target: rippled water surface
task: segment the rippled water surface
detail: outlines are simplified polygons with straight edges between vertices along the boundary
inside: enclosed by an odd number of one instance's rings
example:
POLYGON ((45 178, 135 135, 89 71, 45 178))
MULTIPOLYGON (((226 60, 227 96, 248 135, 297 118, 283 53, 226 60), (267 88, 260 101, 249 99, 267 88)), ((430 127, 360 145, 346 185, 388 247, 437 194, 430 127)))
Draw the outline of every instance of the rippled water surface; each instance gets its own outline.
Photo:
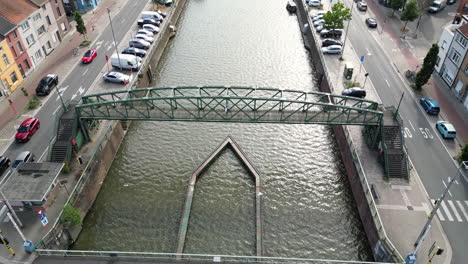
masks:
MULTIPOLYGON (((84 224, 84 229, 73 249, 176 252, 180 220, 190 175, 229 134, 233 137, 261 173, 263 200, 263 254, 268 256, 363 260, 372 259, 333 137, 328 127, 315 125, 244 124, 169 122, 141 122, 132 124, 96 201, 84 224)), ((284 1, 250 0, 191 0, 181 18, 176 36, 167 48, 166 53, 157 69, 155 86, 212 85, 233 85, 293 89, 311 91, 316 90, 307 52, 304 50, 296 17, 287 14, 284 1)), ((226 149, 197 182, 184 252, 195 253, 239 255, 255 255, 255 183, 232 150, 226 149)))

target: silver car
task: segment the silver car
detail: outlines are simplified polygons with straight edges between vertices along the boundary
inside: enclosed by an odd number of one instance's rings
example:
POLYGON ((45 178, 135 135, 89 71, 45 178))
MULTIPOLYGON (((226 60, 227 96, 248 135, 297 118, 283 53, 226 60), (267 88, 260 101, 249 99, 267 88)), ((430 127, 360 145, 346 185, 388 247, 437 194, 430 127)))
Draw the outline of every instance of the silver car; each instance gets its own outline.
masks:
POLYGON ((134 39, 129 42, 129 46, 132 47, 144 49, 148 49, 150 47, 150 43, 144 40, 140 39, 134 39))
POLYGON ((135 37, 135 39, 141 39, 146 41, 150 43, 153 43, 154 42, 154 38, 143 34, 137 34, 135 37))
POLYGON ((150 37, 154 37, 154 33, 153 33, 149 31, 144 29, 141 29, 137 31, 136 34, 142 34, 150 37))
POLYGON ((145 24, 141 27, 145 30, 152 32, 154 34, 160 33, 158 32, 160 31, 159 27, 149 24, 145 24))
POLYGON ((130 76, 117 72, 108 72, 103 75, 104 80, 110 82, 125 84, 129 83, 130 81, 130 76))
POLYGON ((331 46, 321 48, 322 53, 325 54, 341 54, 342 52, 343 47, 339 45, 329 45, 331 46))

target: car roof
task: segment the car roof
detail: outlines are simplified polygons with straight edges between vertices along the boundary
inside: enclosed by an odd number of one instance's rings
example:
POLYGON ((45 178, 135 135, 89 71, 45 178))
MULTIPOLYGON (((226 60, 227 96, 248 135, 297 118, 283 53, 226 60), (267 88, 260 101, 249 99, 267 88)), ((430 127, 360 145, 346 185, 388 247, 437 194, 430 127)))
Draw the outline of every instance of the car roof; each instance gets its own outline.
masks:
POLYGON ((455 127, 450 123, 446 121, 439 121, 436 123, 444 124, 447 129, 447 131, 456 131, 455 127))
POLYGON ((367 18, 368 21, 376 22, 376 19, 372 18, 367 18))
POLYGON ((31 124, 35 119, 36 118, 30 117, 26 119, 22 122, 20 126, 27 126, 31 124))
POLYGON ((426 96, 425 100, 431 103, 433 107, 439 107, 439 106, 438 102, 431 98, 427 97, 426 96))
POLYGON ((30 151, 24 151, 20 153, 19 153, 15 160, 23 160, 25 159, 27 155, 31 153, 30 151))

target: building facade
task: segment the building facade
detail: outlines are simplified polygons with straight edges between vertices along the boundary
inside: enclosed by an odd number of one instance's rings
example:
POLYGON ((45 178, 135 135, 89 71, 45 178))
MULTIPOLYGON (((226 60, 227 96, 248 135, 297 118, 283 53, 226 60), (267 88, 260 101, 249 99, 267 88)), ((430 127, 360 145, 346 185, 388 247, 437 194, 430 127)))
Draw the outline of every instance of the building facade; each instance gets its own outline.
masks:
POLYGON ((68 22, 68 20, 66 16, 66 12, 62 1, 60 0, 50 0, 50 4, 55 18, 58 30, 54 32, 60 43, 68 32, 70 32, 70 26, 68 22))
POLYGON ((17 65, 16 64, 15 59, 9 47, 8 43, 5 38, 0 38, 0 92, 3 97, 7 95, 18 88, 19 86, 23 82, 23 78, 17 65))
POLYGON ((20 36, 19 37, 19 32, 15 24, 12 23, 8 20, 2 16, 0 16, 0 37, 6 39, 9 47, 14 57, 16 63, 18 67, 23 78, 27 76, 32 70, 32 64, 31 62, 25 46, 20 36))

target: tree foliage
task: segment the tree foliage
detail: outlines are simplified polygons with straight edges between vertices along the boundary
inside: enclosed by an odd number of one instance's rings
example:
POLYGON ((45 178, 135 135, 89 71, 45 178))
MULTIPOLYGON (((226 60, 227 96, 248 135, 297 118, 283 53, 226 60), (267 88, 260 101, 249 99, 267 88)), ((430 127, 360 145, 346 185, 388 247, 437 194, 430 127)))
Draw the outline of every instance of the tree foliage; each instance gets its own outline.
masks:
POLYGON ((78 32, 85 37, 86 40, 87 36, 87 30, 83 20, 80 12, 79 11, 75 11, 74 16, 74 18, 77 24, 76 27, 78 32))
POLYGON ((393 9, 392 17, 394 15, 395 11, 404 7, 406 0, 390 0, 389 5, 389 7, 393 9))
POLYGON ((414 21, 419 15, 418 4, 417 0, 409 0, 404 9, 402 13, 400 18, 402 21, 406 21, 406 22, 403 29, 404 32, 406 29, 407 23, 410 21, 414 21))
POLYGON ((426 84, 430 78, 437 62, 438 56, 439 48, 437 44, 433 44, 431 48, 424 59, 423 64, 421 70, 417 73, 415 82, 415 86, 417 90, 421 90, 422 86, 426 84))
POLYGON ((323 16, 324 22, 323 27, 326 29, 343 29, 344 27, 344 21, 346 20, 350 20, 351 16, 350 9, 345 7, 343 3, 342 2, 338 2, 332 6, 331 11, 329 11, 323 16))
POLYGON ((71 227, 78 225, 81 223, 81 219, 79 210, 78 209, 71 206, 72 205, 67 204, 64 208, 62 216, 60 221, 64 226, 68 228, 71 227))
POLYGON ((468 161, 468 144, 465 144, 463 148, 460 151, 459 156, 458 154, 457 159, 460 164, 464 161, 468 161))

